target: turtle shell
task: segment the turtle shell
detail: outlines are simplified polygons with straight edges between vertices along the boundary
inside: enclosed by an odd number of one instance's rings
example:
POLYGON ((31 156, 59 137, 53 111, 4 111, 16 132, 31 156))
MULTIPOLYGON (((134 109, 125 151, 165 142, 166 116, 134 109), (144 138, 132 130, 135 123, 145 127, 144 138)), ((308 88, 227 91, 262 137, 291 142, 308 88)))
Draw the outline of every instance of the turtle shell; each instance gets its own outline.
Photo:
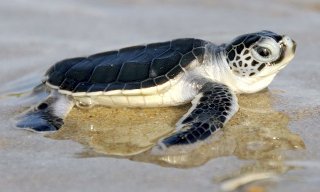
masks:
POLYGON ((170 41, 130 47, 124 48, 119 50, 100 53, 86 57, 72 58, 61 61, 52 66, 46 73, 47 78, 46 83, 50 86, 57 89, 75 93, 82 92, 90 92, 118 90, 126 90, 147 88, 160 85, 174 78, 185 69, 186 69, 191 62, 197 59, 202 64, 205 51, 205 44, 208 42, 198 39, 186 38, 184 39, 178 39, 170 41))

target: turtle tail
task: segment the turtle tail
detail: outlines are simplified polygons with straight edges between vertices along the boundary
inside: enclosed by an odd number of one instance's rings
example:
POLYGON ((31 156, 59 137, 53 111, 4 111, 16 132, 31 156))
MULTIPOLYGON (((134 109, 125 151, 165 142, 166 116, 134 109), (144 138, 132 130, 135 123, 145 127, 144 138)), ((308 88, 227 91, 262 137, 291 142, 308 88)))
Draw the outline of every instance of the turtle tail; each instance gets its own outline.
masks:
POLYGON ((19 128, 28 129, 39 132, 50 131, 55 131, 60 129, 64 123, 64 118, 69 112, 73 106, 73 102, 65 96, 61 95, 54 94, 50 94, 48 98, 41 102, 37 105, 28 110, 17 117, 17 121, 16 126, 19 128))

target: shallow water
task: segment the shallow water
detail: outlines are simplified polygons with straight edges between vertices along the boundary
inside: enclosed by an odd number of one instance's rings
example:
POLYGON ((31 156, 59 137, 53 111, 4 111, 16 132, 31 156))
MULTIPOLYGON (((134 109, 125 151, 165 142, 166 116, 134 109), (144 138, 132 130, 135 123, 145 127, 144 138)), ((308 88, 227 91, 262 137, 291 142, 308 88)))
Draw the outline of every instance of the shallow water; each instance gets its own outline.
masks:
POLYGON ((320 89, 318 83, 320 79, 319 57, 317 51, 320 47, 320 36, 317 30, 320 26, 320 10, 318 1, 191 1, 165 1, 161 3, 154 1, 76 1, 38 1, 4 0, 0 6, 0 80, 2 84, 0 88, 0 180, 1 191, 147 191, 219 191, 223 190, 254 191, 319 191, 320 169, 319 137, 320 133, 320 89), (35 97, 28 96, 32 88, 41 81, 42 75, 51 64, 63 58, 90 54, 101 51, 141 43, 166 40, 181 37, 198 37, 219 43, 228 41, 239 34, 265 29, 290 35, 298 43, 297 56, 277 77, 268 90, 256 94, 239 96, 240 110, 224 129, 216 134, 208 141, 197 146, 169 150, 166 154, 154 154, 149 151, 157 140, 173 131, 175 122, 185 113, 188 107, 152 109, 111 109, 98 107, 89 110, 79 109, 72 110, 63 128, 55 133, 41 134, 15 129, 11 119, 30 105, 36 103, 42 95, 35 97))
MULTIPOLYGON (((248 159, 268 161, 273 159, 282 161, 281 155, 279 151, 291 149, 305 149, 304 143, 300 137, 289 130, 289 117, 287 114, 274 110, 271 105, 272 97, 277 97, 268 90, 256 94, 239 96, 240 110, 222 131, 217 133, 211 140, 192 147, 173 147, 168 149, 164 155, 158 154, 150 150, 158 140, 174 131, 175 124, 179 119, 188 109, 190 105, 169 108, 125 109, 98 107, 90 109, 74 109, 67 118, 64 126, 60 131, 47 135, 47 137, 57 139, 70 139, 88 146, 92 151, 107 155, 113 155, 124 156, 133 160, 156 163, 164 166, 181 167, 185 168, 199 166, 204 164, 209 160, 217 157, 234 155, 241 159, 248 159)), ((83 157, 90 157, 90 151, 87 151, 87 155, 83 153, 83 157)))

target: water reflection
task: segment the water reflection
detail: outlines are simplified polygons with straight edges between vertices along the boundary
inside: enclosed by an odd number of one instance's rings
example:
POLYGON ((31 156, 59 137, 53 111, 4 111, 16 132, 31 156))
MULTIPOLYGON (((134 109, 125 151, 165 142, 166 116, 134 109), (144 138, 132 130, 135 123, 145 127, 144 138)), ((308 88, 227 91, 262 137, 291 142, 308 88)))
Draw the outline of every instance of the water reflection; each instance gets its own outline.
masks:
POLYGON ((288 168, 283 165, 284 156, 282 151, 297 149, 304 149, 304 143, 298 135, 291 132, 289 128, 289 116, 272 108, 273 95, 271 91, 265 91, 255 94, 239 96, 240 110, 224 129, 216 134, 209 140, 193 148, 183 147, 172 148, 164 154, 160 155, 155 155, 149 150, 155 143, 160 138, 172 132, 175 123, 187 110, 191 106, 186 106, 171 108, 143 109, 114 109, 99 107, 87 110, 79 109, 73 110, 66 120, 65 126, 59 131, 48 136, 55 139, 71 139, 86 146, 91 149, 79 155, 86 157, 100 155, 117 156, 125 157, 135 161, 154 163, 163 166, 186 168, 199 166, 204 164, 211 159, 223 156, 235 156, 241 159, 252 160, 256 160, 256 162, 244 168, 241 172, 248 172, 265 170, 279 172, 285 172, 288 168))

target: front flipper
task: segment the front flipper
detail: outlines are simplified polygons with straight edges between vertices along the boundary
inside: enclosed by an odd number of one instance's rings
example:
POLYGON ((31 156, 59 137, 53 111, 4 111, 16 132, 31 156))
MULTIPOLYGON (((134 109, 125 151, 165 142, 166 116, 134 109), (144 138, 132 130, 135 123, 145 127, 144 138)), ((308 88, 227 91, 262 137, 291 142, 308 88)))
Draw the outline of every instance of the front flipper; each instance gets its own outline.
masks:
POLYGON ((237 98, 233 92, 225 85, 212 82, 208 82, 200 89, 199 93, 192 102, 192 106, 186 114, 178 121, 177 126, 177 132, 161 141, 160 142, 157 147, 161 149, 176 145, 182 145, 195 143, 195 142, 204 140, 216 131, 222 128, 227 121, 237 112, 238 108, 237 98))
POLYGON ((17 122, 16 126, 19 128, 29 129, 40 132, 47 131, 55 131, 61 128, 63 124, 63 120, 66 114, 70 111, 74 104, 71 100, 67 98, 67 96, 62 95, 52 92, 48 98, 29 110, 17 117, 17 122))

